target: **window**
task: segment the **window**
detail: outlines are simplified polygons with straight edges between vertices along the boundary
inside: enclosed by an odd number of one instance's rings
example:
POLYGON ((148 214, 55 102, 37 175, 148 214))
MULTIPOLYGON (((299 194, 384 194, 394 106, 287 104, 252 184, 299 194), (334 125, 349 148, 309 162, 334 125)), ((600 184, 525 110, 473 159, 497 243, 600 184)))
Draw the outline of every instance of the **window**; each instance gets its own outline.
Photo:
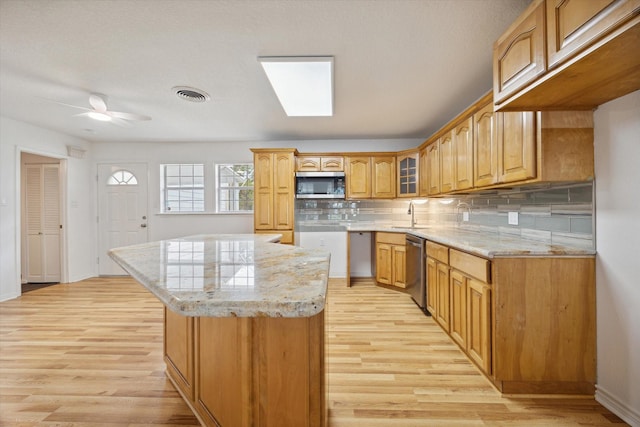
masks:
POLYGON ((161 199, 163 212, 203 212, 205 209, 204 192, 204 164, 165 164, 161 166, 161 199))
POLYGON ((122 185, 137 185, 137 180, 135 176, 131 172, 124 170, 118 170, 111 175, 107 181, 107 185, 111 186, 122 185))
POLYGON ((252 163, 244 163, 242 164, 217 164, 216 169, 217 195, 216 193, 217 205, 217 212, 223 213, 230 212, 253 212, 254 188, 254 168, 252 163))

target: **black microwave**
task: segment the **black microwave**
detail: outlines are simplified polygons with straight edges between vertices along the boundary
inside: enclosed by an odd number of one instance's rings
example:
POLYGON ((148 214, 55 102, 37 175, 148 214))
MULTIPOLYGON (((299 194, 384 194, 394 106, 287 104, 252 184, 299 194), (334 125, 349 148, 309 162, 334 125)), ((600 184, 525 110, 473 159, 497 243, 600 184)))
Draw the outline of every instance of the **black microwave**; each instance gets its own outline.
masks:
POLYGON ((344 172, 296 172, 296 198, 301 199, 329 198, 334 199, 345 199, 345 176, 344 172))

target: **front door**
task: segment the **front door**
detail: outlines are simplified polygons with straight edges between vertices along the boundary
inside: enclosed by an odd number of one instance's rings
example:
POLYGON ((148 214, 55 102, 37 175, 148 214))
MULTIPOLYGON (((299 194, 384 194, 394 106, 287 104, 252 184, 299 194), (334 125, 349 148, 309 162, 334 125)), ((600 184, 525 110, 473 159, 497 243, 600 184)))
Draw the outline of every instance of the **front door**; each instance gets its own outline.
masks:
POLYGON ((99 270, 99 275, 125 275, 124 270, 115 263, 108 255, 108 251, 113 248, 147 242, 148 237, 147 228, 147 165, 139 163, 121 164, 98 164, 98 204, 99 252, 98 256, 99 270))

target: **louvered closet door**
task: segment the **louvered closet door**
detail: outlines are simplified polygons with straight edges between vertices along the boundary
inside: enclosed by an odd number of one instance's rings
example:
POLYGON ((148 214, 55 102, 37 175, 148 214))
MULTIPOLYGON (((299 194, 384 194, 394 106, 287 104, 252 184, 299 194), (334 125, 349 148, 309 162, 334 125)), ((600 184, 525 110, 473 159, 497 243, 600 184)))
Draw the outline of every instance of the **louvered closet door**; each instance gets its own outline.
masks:
POLYGON ((61 277, 60 258, 60 199, 59 164, 46 164, 44 165, 26 165, 25 217, 27 232, 26 250, 27 256, 27 281, 32 283, 45 282, 59 282, 61 277))

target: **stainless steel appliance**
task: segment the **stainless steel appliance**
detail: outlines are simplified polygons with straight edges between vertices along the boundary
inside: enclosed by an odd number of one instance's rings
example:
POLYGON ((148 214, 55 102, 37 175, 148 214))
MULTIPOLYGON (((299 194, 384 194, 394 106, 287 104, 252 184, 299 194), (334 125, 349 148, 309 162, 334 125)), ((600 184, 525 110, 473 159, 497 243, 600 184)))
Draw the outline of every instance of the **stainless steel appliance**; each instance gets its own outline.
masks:
POLYGON ((345 176, 344 172, 296 172, 296 198, 301 199, 318 199, 322 198, 341 199, 345 199, 345 176))
POLYGON ((426 315, 431 316, 426 307, 427 286, 426 265, 426 243, 425 239, 410 234, 406 234, 406 273, 407 291, 418 306, 426 315))

